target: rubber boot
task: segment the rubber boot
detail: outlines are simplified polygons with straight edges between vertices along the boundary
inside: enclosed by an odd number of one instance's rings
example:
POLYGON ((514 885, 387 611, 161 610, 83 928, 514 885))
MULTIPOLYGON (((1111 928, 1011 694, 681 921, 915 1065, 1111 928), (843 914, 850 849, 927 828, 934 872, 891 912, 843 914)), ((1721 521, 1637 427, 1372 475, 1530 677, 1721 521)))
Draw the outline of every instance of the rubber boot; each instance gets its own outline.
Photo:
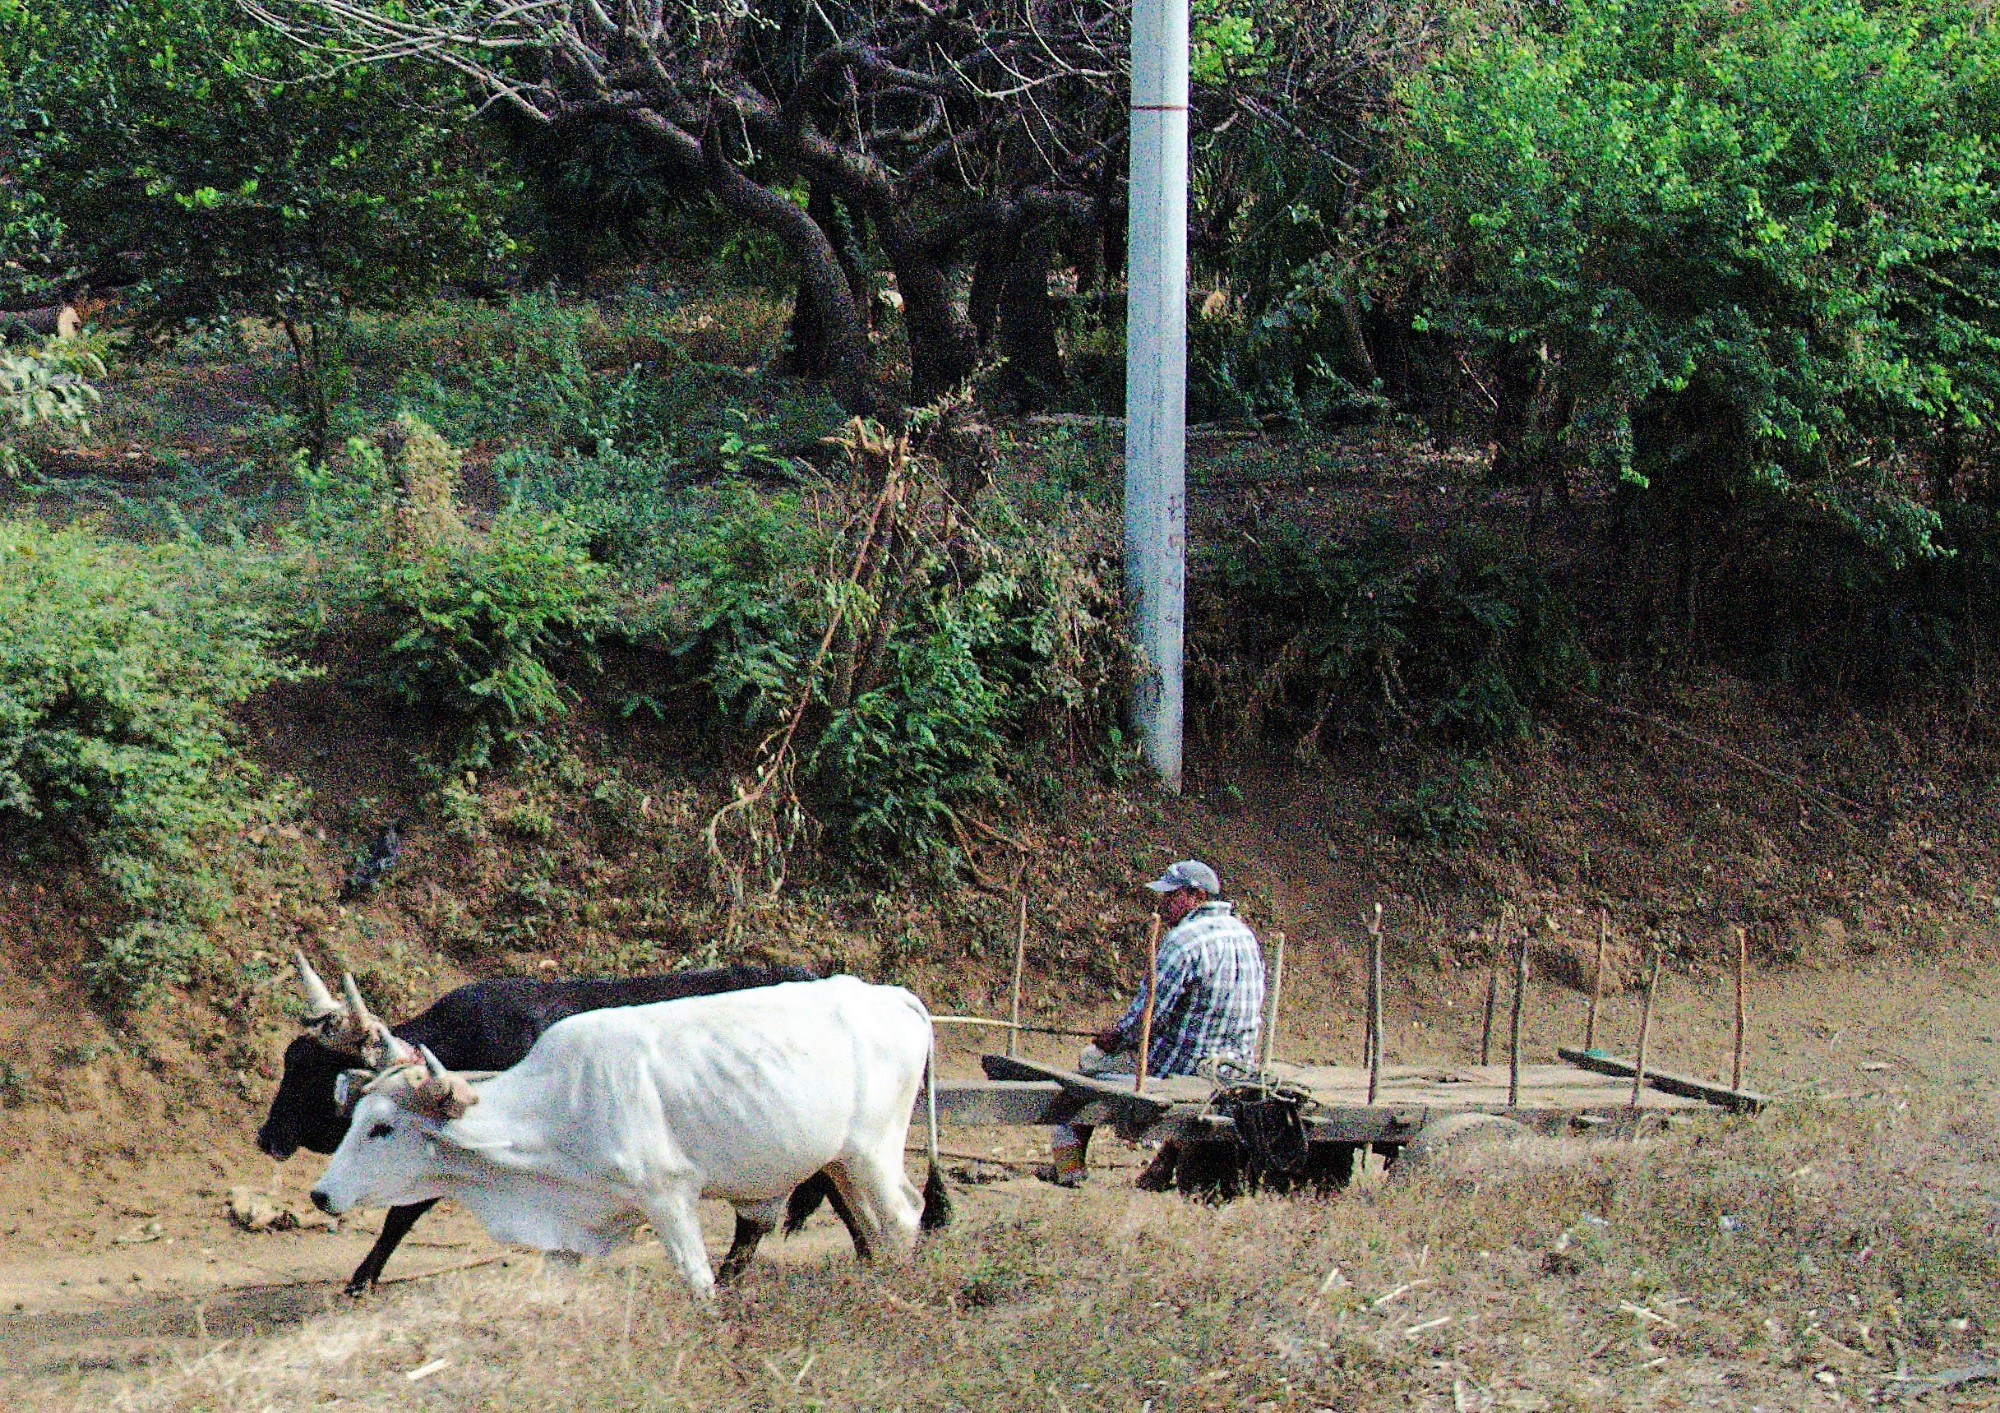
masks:
POLYGON ((1064 1127, 1058 1127, 1052 1137, 1052 1163, 1049 1180, 1056 1185, 1067 1188, 1082 1187, 1087 1175, 1084 1144, 1076 1134, 1064 1127))

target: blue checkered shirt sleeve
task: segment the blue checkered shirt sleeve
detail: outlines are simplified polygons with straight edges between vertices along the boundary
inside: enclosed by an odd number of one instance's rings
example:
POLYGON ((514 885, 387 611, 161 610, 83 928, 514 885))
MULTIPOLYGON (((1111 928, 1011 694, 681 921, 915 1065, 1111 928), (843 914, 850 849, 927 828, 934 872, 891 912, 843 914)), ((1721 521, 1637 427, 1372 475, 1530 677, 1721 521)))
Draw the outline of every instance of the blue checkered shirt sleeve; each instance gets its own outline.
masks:
MULTIPOLYGON (((1164 937, 1158 954, 1158 978, 1148 1072, 1157 1076, 1195 1073, 1199 1060, 1218 1055, 1246 1061, 1254 1059, 1264 996, 1263 962, 1256 937, 1225 902, 1215 902, 1198 907, 1164 937)), ((1144 983, 1115 1027, 1124 1048, 1135 1048, 1145 1002, 1144 983)))

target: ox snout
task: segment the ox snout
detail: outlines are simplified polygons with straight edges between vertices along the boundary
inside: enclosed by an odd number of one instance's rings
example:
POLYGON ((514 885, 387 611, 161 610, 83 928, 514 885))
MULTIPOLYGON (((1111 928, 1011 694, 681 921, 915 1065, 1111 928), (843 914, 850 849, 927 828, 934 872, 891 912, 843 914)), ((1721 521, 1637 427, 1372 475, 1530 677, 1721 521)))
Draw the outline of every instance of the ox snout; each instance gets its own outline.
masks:
POLYGON ((320 1211, 329 1215, 339 1215, 338 1209, 330 1196, 323 1189, 315 1188, 309 1193, 314 1206, 320 1211))
POLYGON ((286 1161, 297 1151, 297 1145, 283 1140, 261 1131, 255 1144, 260 1151, 277 1161, 286 1161))

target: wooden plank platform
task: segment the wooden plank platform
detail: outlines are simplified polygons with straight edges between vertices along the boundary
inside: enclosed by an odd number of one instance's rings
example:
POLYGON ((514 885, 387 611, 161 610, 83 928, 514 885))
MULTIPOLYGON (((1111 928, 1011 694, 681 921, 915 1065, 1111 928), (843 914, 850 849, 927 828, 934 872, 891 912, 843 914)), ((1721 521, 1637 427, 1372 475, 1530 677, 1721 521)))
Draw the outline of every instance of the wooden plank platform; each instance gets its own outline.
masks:
MULTIPOLYGON (((1522 1066, 1519 1107, 1507 1106, 1508 1076, 1506 1066, 1384 1066, 1375 1105, 1367 1104, 1367 1071, 1359 1067, 1271 1065, 1270 1072, 1309 1090, 1320 1105, 1308 1119, 1316 1142, 1395 1144, 1408 1141, 1431 1118, 1451 1113, 1482 1112, 1506 1115, 1538 1127, 1553 1128, 1627 1111, 1632 1065, 1608 1057, 1563 1051, 1564 1063, 1522 1066)), ((1130 1076, 1094 1077, 1024 1059, 989 1054, 981 1058, 987 1080, 939 1084, 940 1117, 963 1124, 1026 1124, 1081 1123, 1113 1126, 1125 1137, 1219 1137, 1231 1130, 1227 1119, 1207 1109, 1213 1085, 1197 1076, 1149 1080, 1143 1094, 1134 1091, 1130 1076)), ((1648 1070, 1647 1111, 1696 1110, 1716 1107, 1751 1113, 1764 1104, 1764 1096, 1648 1070)))
MULTIPOLYGON (((1733 1090, 1717 1081, 1708 1081, 1656 1069, 1647 1066, 1647 1086, 1662 1092, 1700 1101, 1737 1112, 1757 1113, 1770 1103, 1768 1096, 1751 1090, 1733 1090)), ((1636 1062, 1599 1051, 1560 1047, 1558 1055, 1570 1064, 1607 1075, 1617 1076, 1628 1082, 1636 1068, 1636 1062)))

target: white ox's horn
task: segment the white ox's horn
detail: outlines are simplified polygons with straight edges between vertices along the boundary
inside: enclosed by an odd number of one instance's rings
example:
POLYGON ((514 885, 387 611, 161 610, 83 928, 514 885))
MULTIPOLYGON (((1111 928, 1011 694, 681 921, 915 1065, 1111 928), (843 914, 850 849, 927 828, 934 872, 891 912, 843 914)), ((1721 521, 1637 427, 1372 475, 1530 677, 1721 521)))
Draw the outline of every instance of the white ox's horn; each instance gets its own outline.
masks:
POLYGON ((418 1112, 449 1121, 458 1119, 473 1105, 479 1102, 479 1095, 465 1078, 448 1070, 427 1046, 419 1046, 418 1050, 427 1076, 422 1083, 404 1093, 409 1097, 406 1106, 418 1112))
POLYGON ((312 1026, 319 1026, 341 1013, 344 1009, 311 964, 302 949, 295 949, 294 959, 300 982, 310 1008, 307 1023, 312 1026))

